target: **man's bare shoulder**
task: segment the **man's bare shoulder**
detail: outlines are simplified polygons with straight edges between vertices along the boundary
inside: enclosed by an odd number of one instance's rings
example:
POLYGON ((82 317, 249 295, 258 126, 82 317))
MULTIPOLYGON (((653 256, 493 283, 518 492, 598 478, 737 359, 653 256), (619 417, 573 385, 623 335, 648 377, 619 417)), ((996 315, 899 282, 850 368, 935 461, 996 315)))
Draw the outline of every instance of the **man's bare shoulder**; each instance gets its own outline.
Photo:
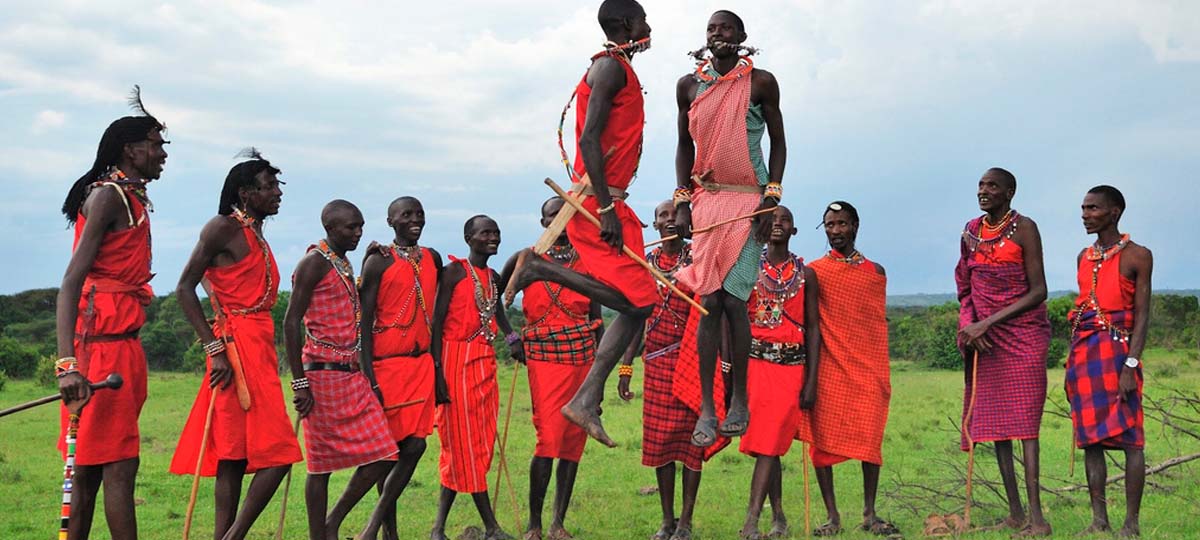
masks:
POLYGON ((756 83, 771 84, 777 85, 778 82, 774 74, 767 70, 754 67, 751 73, 752 81, 756 83))
POLYGON ((1148 262, 1153 260, 1153 256, 1150 249, 1142 245, 1136 243, 1131 240, 1126 247, 1125 250, 1132 258, 1139 262, 1148 262))
POLYGON ((82 212, 89 220, 111 218, 119 212, 123 214, 125 210, 124 194, 117 189, 103 185, 97 185, 89 188, 82 206, 82 212))
POLYGON ((241 226, 233 217, 219 214, 211 218, 204 226, 201 231, 201 236, 211 239, 224 238, 230 237, 241 229, 241 226))
POLYGON ((884 267, 880 264, 876 262, 871 261, 878 275, 886 277, 886 272, 884 267))

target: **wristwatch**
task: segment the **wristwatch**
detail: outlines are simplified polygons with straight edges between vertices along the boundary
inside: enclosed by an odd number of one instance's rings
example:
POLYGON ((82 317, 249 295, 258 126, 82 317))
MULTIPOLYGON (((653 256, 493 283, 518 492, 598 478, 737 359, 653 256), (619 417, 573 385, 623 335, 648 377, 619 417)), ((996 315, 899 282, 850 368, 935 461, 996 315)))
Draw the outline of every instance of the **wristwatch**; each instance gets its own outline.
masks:
POLYGON ((1135 357, 1127 357, 1125 362, 1125 366, 1132 368, 1137 368, 1140 364, 1140 360, 1135 357))

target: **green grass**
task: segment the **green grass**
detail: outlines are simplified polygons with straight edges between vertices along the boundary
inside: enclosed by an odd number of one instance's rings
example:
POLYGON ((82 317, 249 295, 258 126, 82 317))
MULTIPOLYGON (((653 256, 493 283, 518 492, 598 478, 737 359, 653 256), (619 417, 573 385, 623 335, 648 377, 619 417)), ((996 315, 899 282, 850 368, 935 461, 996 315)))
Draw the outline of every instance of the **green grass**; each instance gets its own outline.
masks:
MULTIPOLYGON (((884 451, 885 460, 878 506, 881 515, 896 522, 911 539, 919 536, 924 515, 934 511, 934 503, 911 497, 912 491, 897 488, 899 481, 938 486, 954 481, 942 461, 965 464, 966 454, 958 451, 954 424, 961 410, 962 379, 960 373, 925 371, 906 364, 893 374, 894 392, 884 451)), ((642 539, 653 533, 661 519, 657 495, 639 495, 640 488, 654 485, 654 472, 640 465, 641 399, 623 403, 611 387, 604 405, 606 426, 621 446, 611 450, 590 443, 581 467, 567 526, 579 539, 642 539)), ((55 539, 62 465, 54 448, 58 430, 56 408, 49 406, 0 419, 0 538, 55 539)), ((142 417, 142 460, 136 495, 141 538, 179 538, 191 479, 167 474, 167 466, 199 382, 199 376, 156 372, 150 378, 150 397, 142 417)), ((706 465, 695 521, 696 538, 733 539, 743 519, 753 461, 729 448, 706 465)), ((1196 461, 1150 478, 1167 489, 1148 491, 1143 503, 1142 530, 1145 538, 1193 538, 1192 502, 1200 498, 1196 461)), ((437 493, 437 445, 435 436, 399 506, 402 538, 424 538, 434 518, 437 493)), ((1148 395, 1155 396, 1172 389, 1193 391, 1200 386, 1200 364, 1194 351, 1152 351, 1146 354, 1148 395)), ((510 436, 509 464, 524 522, 529 460, 534 445, 524 370, 519 375, 510 436)), ((1047 413, 1043 424, 1042 464, 1047 487, 1083 482, 1082 452, 1078 452, 1075 478, 1067 479, 1069 421, 1047 413)), ((1065 498, 1044 495, 1044 507, 1058 537, 1068 537, 1084 527, 1090 518, 1085 492, 1065 498)), ((1200 442, 1165 433, 1161 425, 1147 418, 1147 463, 1154 464, 1173 456, 1200 451, 1200 442)), ((849 464, 834 468, 844 525, 854 527, 862 507, 859 467, 849 464)), ((785 458, 785 508, 797 538, 804 523, 802 476, 798 451, 785 458)), ((286 538, 305 538, 302 466, 296 468, 287 513, 286 538)), ((203 480, 192 538, 211 538, 212 481, 203 480)), ((49 393, 29 381, 10 381, 0 395, 0 405, 7 406, 49 393)), ((459 497, 447 529, 455 535, 479 519, 468 497, 459 497)), ((980 488, 975 523, 995 521, 1002 517, 999 498, 980 488)), ((250 535, 257 539, 271 539, 280 508, 278 494, 250 535)), ((375 497, 370 494, 348 519, 341 536, 350 536, 364 522, 375 497)), ((512 503, 505 488, 499 501, 498 516, 506 530, 518 534, 512 503)), ((1110 515, 1115 525, 1124 517, 1124 491, 1119 483, 1109 488, 1110 515)), ((1050 371, 1050 409, 1066 405, 1061 388, 1062 370, 1050 371)), ((811 490, 813 527, 825 519, 814 477, 811 490)), ((995 463, 986 450, 979 453, 979 475, 995 479, 995 463)), ((500 368, 502 418, 513 367, 500 368)), ((334 474, 330 493, 339 492, 350 473, 334 474)), ((109 538, 98 512, 93 539, 109 538)), ((961 510, 959 499, 935 501, 948 510, 961 510)), ((1006 534, 989 532, 972 538, 1007 538, 1006 534)), ((865 533, 849 532, 841 538, 870 538, 865 533)), ((764 513, 764 529, 770 517, 764 513)))

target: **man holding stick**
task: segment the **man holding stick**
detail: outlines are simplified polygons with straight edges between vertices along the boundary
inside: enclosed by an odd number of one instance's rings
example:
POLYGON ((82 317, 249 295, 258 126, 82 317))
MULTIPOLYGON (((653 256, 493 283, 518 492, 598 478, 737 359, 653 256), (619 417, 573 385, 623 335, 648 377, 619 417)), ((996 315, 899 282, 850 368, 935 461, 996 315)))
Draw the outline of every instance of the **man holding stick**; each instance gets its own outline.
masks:
POLYGON ((151 300, 150 202, 146 194, 147 184, 161 175, 167 156, 162 135, 166 127, 145 110, 136 85, 130 102, 139 116, 126 116, 111 123, 102 136, 92 167, 73 184, 61 208, 68 222, 74 226, 74 248, 59 290, 56 306, 57 376, 63 402, 59 448, 65 455, 68 449, 64 438, 75 416, 78 422, 68 537, 74 540, 87 540, 90 532, 98 492, 103 482, 105 515, 113 540, 137 539, 137 528, 133 493, 139 462, 138 418, 147 394, 147 365, 138 332, 146 319, 145 308, 151 300), (100 382, 111 373, 121 373, 126 383, 118 390, 93 394, 88 382, 100 382), (87 414, 76 414, 88 403, 87 414))
MULTIPOLYGON (((693 227, 700 228, 777 205, 782 195, 781 183, 786 159, 786 145, 779 103, 779 84, 770 72, 755 68, 749 56, 756 51, 742 45, 747 37, 742 19, 730 11, 716 11, 708 20, 706 46, 693 54, 700 62, 696 72, 682 77, 677 84, 678 142, 676 157, 677 188, 673 199, 678 208, 676 224, 682 237, 689 238, 693 227), (765 131, 771 139, 769 163, 762 158, 761 141, 765 131), (706 50, 712 53, 706 60, 703 55, 706 50)), ((679 272, 679 282, 702 297, 702 305, 710 312, 701 319, 697 331, 702 410, 693 434, 693 444, 706 447, 715 444, 718 436, 738 436, 746 431, 750 418, 746 402, 746 374, 750 335, 746 303, 755 282, 761 243, 765 242, 773 220, 764 215, 753 222, 745 219, 733 221, 694 238, 693 264, 679 272), (728 415, 719 428, 713 392, 722 319, 729 327, 733 386, 728 415)))
POLYGON ((597 347, 595 362, 575 397, 563 408, 561 413, 607 447, 616 446, 599 421, 599 407, 606 379, 644 324, 658 298, 651 275, 637 260, 621 252, 624 247, 639 255, 643 252, 641 222, 624 201, 640 160, 644 119, 644 102, 639 81, 630 62, 634 54, 649 47, 650 30, 643 7, 634 0, 605 0, 599 8, 598 21, 608 40, 603 51, 593 56, 592 65, 576 87, 576 117, 577 151, 572 177, 579 180, 571 195, 582 194, 582 211, 599 215, 600 227, 590 223, 587 216, 575 215, 566 227, 572 245, 580 253, 577 270, 549 263, 530 251, 520 252, 509 291, 523 290, 535 281, 553 281, 619 312, 597 347))
POLYGON ((435 407, 435 380, 440 388, 446 388, 442 371, 431 354, 432 318, 443 260, 437 250, 417 245, 426 222, 423 206, 415 197, 396 198, 388 207, 387 220, 395 235, 390 244, 368 254, 364 260, 361 292, 363 308, 363 327, 372 330, 363 334, 362 366, 384 408, 390 431, 398 446, 399 459, 381 486, 381 497, 361 538, 374 539, 381 526, 385 529, 385 538, 396 539, 396 502, 408 484, 426 448, 425 438, 432 432, 435 407))
POLYGON ((310 248, 297 265, 293 277, 293 290, 284 322, 285 342, 288 362, 293 376, 294 404, 303 421, 308 471, 305 490, 310 540, 336 540, 341 522, 363 495, 392 468, 398 450, 389 432, 382 408, 367 379, 360 370, 361 328, 361 308, 352 267, 346 256, 360 241, 364 221, 359 208, 341 199, 326 204, 320 216, 327 237, 310 248), (332 471, 357 467, 341 498, 327 516, 328 481, 332 471))
POLYGON ((1096 235, 1096 242, 1077 256, 1079 293, 1069 318, 1072 326, 1071 347, 1066 366, 1066 389, 1070 406, 1076 446, 1085 450, 1086 473, 1093 519, 1082 535, 1092 535, 1110 530, 1105 492, 1107 477, 1105 450, 1122 449, 1125 455, 1126 517, 1118 535, 1122 537, 1136 537, 1140 535, 1139 515, 1145 480, 1145 439, 1142 400, 1143 373, 1140 358, 1146 342, 1151 308, 1151 278, 1153 259, 1151 251, 1119 231, 1118 224, 1126 206, 1124 196, 1114 186, 1100 185, 1089 190, 1082 203, 1082 219, 1087 233, 1096 235))
POLYGON ((292 464, 303 459, 286 407, 279 379, 274 327, 270 312, 276 301, 280 276, 272 252, 262 231, 264 219, 278 213, 282 195, 279 170, 253 148, 243 155, 249 159, 234 166, 227 175, 219 200, 218 214, 206 224, 182 274, 176 292, 182 310, 199 337, 209 358, 208 372, 182 433, 169 469, 173 474, 216 476, 214 488, 215 512, 214 539, 243 539, 276 490, 292 464), (218 324, 208 326, 195 287, 205 279, 218 324), (255 473, 240 514, 237 510, 244 474, 255 473), (210 431, 204 431, 210 408, 214 410, 210 431), (199 453, 204 457, 196 471, 199 453))

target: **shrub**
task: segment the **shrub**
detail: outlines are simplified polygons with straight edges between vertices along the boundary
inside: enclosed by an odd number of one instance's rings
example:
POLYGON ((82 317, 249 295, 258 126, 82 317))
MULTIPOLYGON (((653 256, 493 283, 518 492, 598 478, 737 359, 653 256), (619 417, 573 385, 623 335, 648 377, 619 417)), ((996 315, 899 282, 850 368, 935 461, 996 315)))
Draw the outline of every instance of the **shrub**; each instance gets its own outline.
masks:
POLYGON ((52 356, 46 356, 40 358, 37 362, 34 380, 39 386, 49 388, 57 388, 58 381, 55 367, 56 359, 52 356))
POLYGON ((7 336, 0 336, 0 370, 5 371, 7 375, 16 378, 24 378, 33 376, 37 368, 39 356, 35 347, 27 345, 7 336))
POLYGON ((0 391, 3 391, 8 379, 7 375, 6 375, 5 371, 1 370, 0 371, 0 391))

